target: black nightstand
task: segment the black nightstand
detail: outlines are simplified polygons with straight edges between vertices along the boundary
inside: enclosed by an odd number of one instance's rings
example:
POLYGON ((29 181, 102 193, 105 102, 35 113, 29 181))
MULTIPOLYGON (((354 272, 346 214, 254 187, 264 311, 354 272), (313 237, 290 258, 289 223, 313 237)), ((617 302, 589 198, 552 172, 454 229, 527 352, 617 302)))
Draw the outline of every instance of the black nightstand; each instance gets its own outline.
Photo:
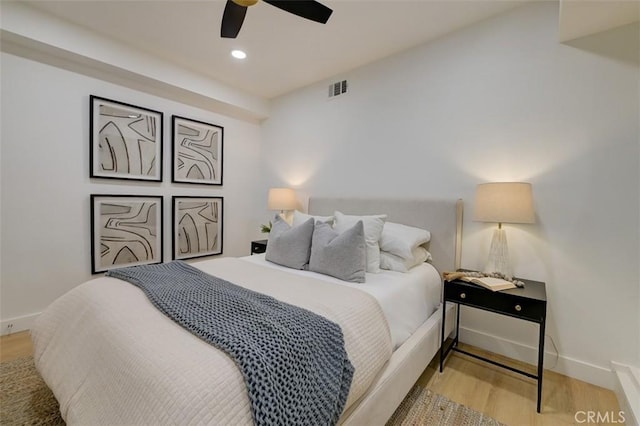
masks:
POLYGON ((268 239, 263 239, 265 240, 260 240, 252 241, 251 244, 251 255, 264 253, 266 251, 267 243, 268 239))
POLYGON ((537 380, 538 385, 537 396, 537 412, 540 413, 541 405, 543 374, 544 344, 546 312, 547 305, 545 283, 531 280, 519 279, 525 283, 525 287, 494 292, 477 285, 461 281, 444 282, 444 299, 443 304, 450 302, 458 304, 457 310, 455 338, 448 348, 444 348, 445 334, 445 309, 443 309, 442 328, 440 354, 440 372, 442 372, 444 361, 448 353, 453 350, 510 370, 537 380), (460 305, 468 306, 540 324, 539 325, 538 364, 536 375, 505 365, 458 348, 460 313, 460 305))

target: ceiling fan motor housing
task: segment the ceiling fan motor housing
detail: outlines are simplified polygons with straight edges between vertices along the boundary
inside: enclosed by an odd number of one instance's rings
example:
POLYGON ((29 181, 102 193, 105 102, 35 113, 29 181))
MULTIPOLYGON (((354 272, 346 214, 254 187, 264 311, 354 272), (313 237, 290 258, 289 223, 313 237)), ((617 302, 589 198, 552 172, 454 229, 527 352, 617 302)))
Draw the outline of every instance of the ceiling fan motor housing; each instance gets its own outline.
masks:
POLYGON ((247 7, 255 5, 258 1, 259 0, 232 0, 232 1, 240 6, 247 7))

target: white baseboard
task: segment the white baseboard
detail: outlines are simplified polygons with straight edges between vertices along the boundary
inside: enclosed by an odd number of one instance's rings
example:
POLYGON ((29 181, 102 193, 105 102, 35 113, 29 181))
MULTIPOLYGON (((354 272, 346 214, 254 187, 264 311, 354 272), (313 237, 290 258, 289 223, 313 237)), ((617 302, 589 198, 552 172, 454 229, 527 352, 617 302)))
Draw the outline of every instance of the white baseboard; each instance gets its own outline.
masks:
POLYGON ((612 366, 615 373, 616 385, 614 390, 620 405, 621 410, 624 412, 625 422, 628 425, 640 425, 640 368, 626 365, 615 362, 612 362, 612 366))
POLYGON ((0 335, 6 335, 14 333, 31 329, 34 321, 41 313, 36 313, 34 314, 3 320, 0 323, 0 335))
MULTIPOLYGON (((556 354, 547 350, 552 347, 547 339, 545 345, 544 368, 574 378, 602 387, 613 390, 615 386, 615 380, 613 371, 607 368, 591 364, 587 362, 556 354)), ((498 354, 537 366, 538 348, 465 327, 460 327, 460 341, 498 354)))

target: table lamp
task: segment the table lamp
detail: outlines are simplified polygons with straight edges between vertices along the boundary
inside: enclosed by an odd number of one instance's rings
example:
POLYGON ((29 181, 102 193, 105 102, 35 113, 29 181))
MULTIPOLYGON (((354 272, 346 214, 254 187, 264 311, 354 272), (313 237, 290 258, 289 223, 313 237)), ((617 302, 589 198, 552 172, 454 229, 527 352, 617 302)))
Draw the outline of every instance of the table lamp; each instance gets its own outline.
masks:
POLYGON ((286 211, 295 210, 297 201, 296 200, 295 191, 291 188, 270 188, 268 194, 268 210, 280 210, 280 214, 283 215, 286 211))
POLYGON ((498 182, 494 183, 478 184, 476 192, 474 221, 498 223, 498 228, 494 230, 488 260, 484 270, 485 273, 498 272, 504 274, 505 278, 509 280, 513 277, 509 260, 506 233, 502 227, 502 223, 535 223, 535 217, 531 184, 520 182, 498 182))

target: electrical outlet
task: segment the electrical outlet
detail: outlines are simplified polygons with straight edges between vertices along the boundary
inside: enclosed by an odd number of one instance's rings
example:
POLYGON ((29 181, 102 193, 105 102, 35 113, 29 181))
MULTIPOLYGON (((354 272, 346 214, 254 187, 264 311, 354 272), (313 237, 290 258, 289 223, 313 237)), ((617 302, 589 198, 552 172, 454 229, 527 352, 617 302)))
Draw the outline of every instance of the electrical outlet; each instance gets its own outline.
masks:
POLYGON ((12 323, 8 323, 7 326, 7 331, 10 333, 12 330, 14 324, 12 323))

